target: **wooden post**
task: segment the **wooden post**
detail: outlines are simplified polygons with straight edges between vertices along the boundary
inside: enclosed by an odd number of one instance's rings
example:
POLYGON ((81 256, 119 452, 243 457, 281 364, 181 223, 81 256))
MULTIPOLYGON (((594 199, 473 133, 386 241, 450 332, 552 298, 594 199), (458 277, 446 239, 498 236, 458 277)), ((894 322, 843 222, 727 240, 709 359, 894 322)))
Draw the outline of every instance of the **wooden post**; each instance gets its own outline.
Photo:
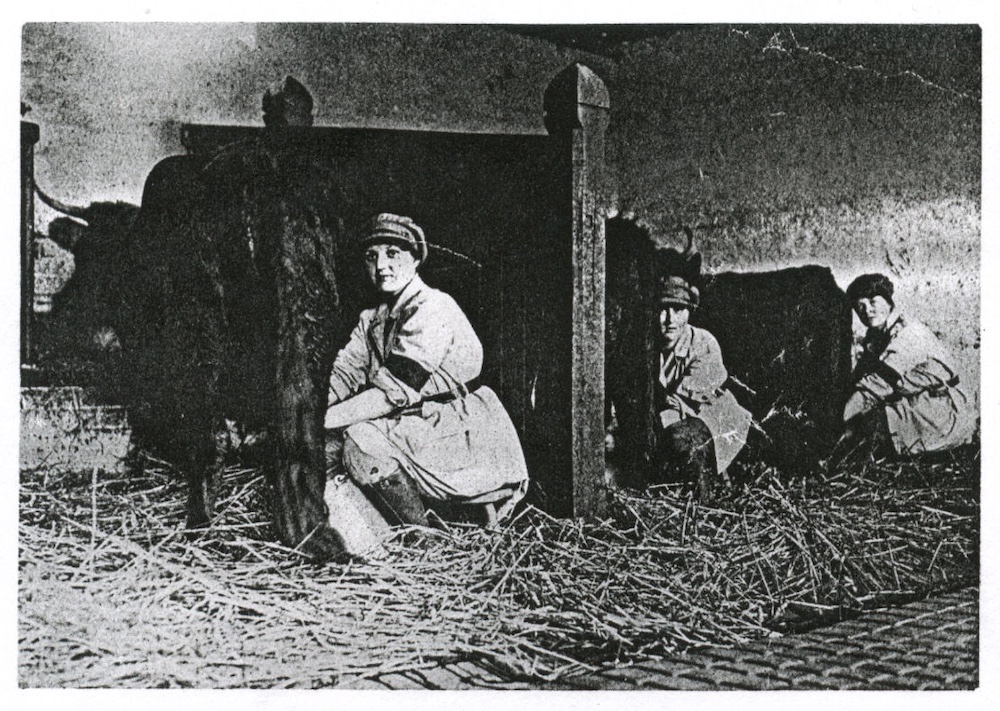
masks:
POLYGON ((605 259, 605 134, 608 124, 610 103, 608 91, 601 79, 591 69, 575 63, 556 76, 547 89, 544 97, 545 125, 553 139, 565 141, 572 163, 571 207, 572 213, 572 240, 571 419, 572 499, 574 516, 601 517, 606 514, 607 498, 604 477, 605 462, 604 443, 605 259))
POLYGON ((39 128, 37 124, 21 121, 21 157, 20 161, 21 183, 20 207, 21 227, 21 262, 20 361, 22 365, 34 362, 33 318, 34 314, 34 146, 39 139, 39 128))

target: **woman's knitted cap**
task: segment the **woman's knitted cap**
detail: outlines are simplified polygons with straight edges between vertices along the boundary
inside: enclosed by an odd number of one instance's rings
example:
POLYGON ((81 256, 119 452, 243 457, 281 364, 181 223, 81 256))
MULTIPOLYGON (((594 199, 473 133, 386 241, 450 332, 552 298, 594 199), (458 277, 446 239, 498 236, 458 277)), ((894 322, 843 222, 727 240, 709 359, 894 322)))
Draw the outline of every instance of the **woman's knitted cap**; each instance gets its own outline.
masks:
POLYGON ((700 296, 698 288, 692 285, 685 279, 679 276, 667 276, 659 279, 659 302, 661 307, 669 305, 687 307, 693 311, 699 304, 700 296))
POLYGON ((864 274, 858 277, 847 287, 846 294, 850 301, 854 302, 860 299, 882 296, 890 305, 894 305, 893 299, 894 285, 888 277, 882 274, 875 273, 873 274, 864 274))

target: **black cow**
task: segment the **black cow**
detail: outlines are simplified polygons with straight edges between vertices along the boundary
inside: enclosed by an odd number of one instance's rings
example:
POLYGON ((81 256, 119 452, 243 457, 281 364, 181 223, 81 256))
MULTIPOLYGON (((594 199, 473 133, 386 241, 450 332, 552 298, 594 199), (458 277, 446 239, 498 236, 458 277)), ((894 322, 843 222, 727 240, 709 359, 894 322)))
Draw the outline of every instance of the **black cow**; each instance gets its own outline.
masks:
POLYGON ((51 313, 38 316, 34 349, 38 363, 45 373, 45 383, 93 386, 98 394, 111 397, 117 383, 118 341, 112 325, 119 298, 119 279, 124 273, 131 227, 139 211, 138 206, 123 202, 98 202, 84 208, 66 205, 37 190, 41 200, 67 216, 57 218, 48 225, 48 237, 59 246, 71 252, 74 260, 73 274, 63 288, 53 296, 51 313))
MULTIPOLYGON (((218 437, 230 419, 264 435, 266 469, 272 477, 274 524, 282 541, 318 559, 329 559, 343 550, 340 538, 327 524, 322 416, 335 347, 358 316, 353 303, 346 320, 339 320, 338 282, 352 295, 360 293, 361 261, 340 259, 337 252, 345 242, 337 178, 329 165, 314 159, 309 143, 311 100, 302 86, 289 78, 281 88, 264 96, 265 128, 258 138, 232 144, 209 156, 174 156, 157 163, 145 181, 141 207, 97 204, 82 212, 44 197, 56 209, 86 220, 86 225, 67 217, 52 222, 50 237, 75 253, 76 267, 71 280, 53 302, 53 321, 72 327, 74 339, 89 343, 97 333, 106 352, 120 351, 119 369, 105 379, 120 382, 119 395, 127 406, 134 441, 175 465, 189 482, 188 526, 196 529, 208 525, 213 514, 219 458, 218 437), (350 262, 354 267, 338 275, 334 265, 350 262)), ((54 345, 66 353, 69 340, 54 345)))
POLYGON ((719 273, 705 278, 701 305, 691 322, 712 332, 720 343, 734 392, 751 411, 758 426, 749 442, 749 452, 784 469, 803 469, 828 452, 840 433, 845 391, 850 381, 852 332, 850 306, 828 268, 812 265, 759 273, 719 273))
POLYGON ((49 238, 75 255, 74 274, 53 300, 52 312, 42 328, 45 373, 66 362, 74 362, 73 384, 103 385, 98 394, 127 405, 134 442, 177 466, 189 483, 188 527, 207 526, 213 514, 220 450, 217 443, 229 420, 264 434, 266 468, 272 476, 276 528, 283 541, 323 560, 341 552, 340 538, 327 524, 322 417, 334 348, 357 318, 357 307, 344 322, 339 319, 337 282, 346 284, 354 299, 361 290, 360 260, 338 260, 338 251, 345 242, 337 209, 337 182, 329 166, 313 161, 305 133, 281 122, 257 140, 234 144, 210 157, 174 156, 157 163, 145 181, 141 207, 120 203, 99 203, 81 210, 42 195, 42 200, 68 215, 50 223, 49 238), (82 384, 78 360, 97 368, 82 384), (334 273, 337 262, 354 263, 343 275, 334 273))
MULTIPOLYGON (((837 438, 843 395, 850 376, 851 318, 846 300, 828 268, 810 266, 758 273, 722 273, 698 278, 702 301, 690 322, 710 331, 719 341, 730 378, 729 387, 755 418, 744 457, 755 457, 786 469, 801 469, 813 465, 837 438)), ((609 411, 613 405, 616 422, 615 455, 626 484, 642 486, 655 448, 656 426, 652 387, 657 374, 655 285, 658 277, 691 266, 689 257, 671 248, 658 248, 647 229, 630 220, 618 217, 607 221, 607 318, 606 388, 609 411)))
POLYGON ((336 178, 312 158, 300 132, 284 127, 255 141, 230 146, 209 159, 190 156, 169 157, 155 167, 147 179, 130 246, 129 279, 124 283, 116 326, 128 376, 133 432, 138 439, 151 444, 184 472, 189 482, 188 525, 197 528, 209 524, 214 508, 217 455, 215 435, 229 418, 267 434, 276 530, 283 541, 323 560, 342 551, 341 540, 328 524, 324 501, 325 469, 322 420, 328 381, 338 331, 337 248, 343 241, 337 214, 336 178))

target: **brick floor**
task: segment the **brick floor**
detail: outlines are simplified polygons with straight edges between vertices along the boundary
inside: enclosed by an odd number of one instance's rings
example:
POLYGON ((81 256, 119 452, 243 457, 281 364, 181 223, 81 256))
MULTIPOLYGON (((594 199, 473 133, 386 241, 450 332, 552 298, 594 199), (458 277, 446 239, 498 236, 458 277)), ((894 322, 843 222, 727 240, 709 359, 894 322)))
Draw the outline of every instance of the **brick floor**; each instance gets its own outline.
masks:
POLYGON ((610 668, 595 674, 561 680, 565 688, 644 688, 729 690, 744 689, 901 689, 963 690, 978 688, 979 592, 975 587, 890 609, 874 611, 854 619, 810 632, 765 640, 739 649, 696 652, 622 669, 610 668))
POLYGON ((466 662, 424 670, 403 672, 345 685, 357 689, 462 689, 739 690, 820 689, 969 690, 979 686, 979 588, 969 588, 894 608, 873 611, 854 619, 801 634, 776 637, 736 649, 710 649, 632 665, 606 668, 598 672, 566 678, 552 684, 539 681, 513 681, 476 663, 466 662))

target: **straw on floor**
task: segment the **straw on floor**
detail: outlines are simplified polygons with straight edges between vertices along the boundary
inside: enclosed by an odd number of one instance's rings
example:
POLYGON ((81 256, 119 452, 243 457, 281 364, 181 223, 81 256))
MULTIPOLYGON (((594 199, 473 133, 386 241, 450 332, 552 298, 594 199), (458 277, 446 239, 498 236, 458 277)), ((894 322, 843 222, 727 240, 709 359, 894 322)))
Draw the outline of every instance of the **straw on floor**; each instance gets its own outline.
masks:
POLYGON ((260 470, 231 466, 224 471, 219 514, 209 534, 193 540, 182 531, 184 492, 164 463, 147 461, 140 475, 22 473, 19 563, 19 684, 28 687, 336 687, 383 674, 465 659, 487 663, 511 678, 553 679, 601 665, 627 663, 700 645, 732 645, 834 619, 862 609, 973 581, 978 573, 978 453, 971 451, 931 462, 892 466, 872 464, 860 472, 786 480, 762 465, 746 473, 747 485, 708 508, 675 487, 614 494, 611 518, 598 523, 555 519, 530 506, 496 532, 458 524, 445 531, 402 529, 388 545, 389 557, 377 562, 317 566, 274 542, 264 507, 264 480, 260 470))

